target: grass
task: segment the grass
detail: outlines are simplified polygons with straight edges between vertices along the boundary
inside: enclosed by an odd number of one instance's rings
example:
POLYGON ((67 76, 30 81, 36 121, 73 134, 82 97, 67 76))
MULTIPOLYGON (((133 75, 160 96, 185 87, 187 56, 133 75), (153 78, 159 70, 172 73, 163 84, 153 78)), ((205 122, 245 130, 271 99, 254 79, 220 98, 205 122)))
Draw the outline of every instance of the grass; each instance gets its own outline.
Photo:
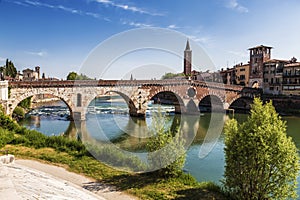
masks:
MULTIPOLYGON (((171 178, 164 178, 156 176, 155 172, 149 173, 134 173, 119 171, 104 164, 94 159, 81 142, 60 136, 48 137, 38 132, 25 129, 14 122, 0 115, 0 121, 1 127, 8 127, 8 129, 0 128, 0 150, 7 150, 18 158, 37 160, 63 167, 70 171, 90 177, 107 184, 115 187, 119 190, 133 195, 141 199, 175 199, 180 200, 189 199, 213 199, 217 200, 226 199, 226 197, 219 186, 209 182, 199 183, 190 175, 182 173, 179 177, 171 178)), ((116 153, 109 151, 107 152, 112 155, 113 159, 129 161, 124 157, 116 153)), ((97 184, 88 186, 97 189, 97 184)), ((134 167, 138 166, 138 163, 133 163, 134 167)))

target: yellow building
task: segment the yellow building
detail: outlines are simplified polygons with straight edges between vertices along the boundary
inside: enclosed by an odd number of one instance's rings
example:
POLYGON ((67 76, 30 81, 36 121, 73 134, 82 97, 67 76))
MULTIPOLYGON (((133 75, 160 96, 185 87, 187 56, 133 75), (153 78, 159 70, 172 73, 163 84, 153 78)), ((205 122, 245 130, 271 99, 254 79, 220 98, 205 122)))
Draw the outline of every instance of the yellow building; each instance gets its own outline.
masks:
POLYGON ((241 64, 235 66, 235 74, 236 84, 239 85, 248 86, 249 82, 249 72, 250 66, 249 64, 245 64, 241 63, 241 64))

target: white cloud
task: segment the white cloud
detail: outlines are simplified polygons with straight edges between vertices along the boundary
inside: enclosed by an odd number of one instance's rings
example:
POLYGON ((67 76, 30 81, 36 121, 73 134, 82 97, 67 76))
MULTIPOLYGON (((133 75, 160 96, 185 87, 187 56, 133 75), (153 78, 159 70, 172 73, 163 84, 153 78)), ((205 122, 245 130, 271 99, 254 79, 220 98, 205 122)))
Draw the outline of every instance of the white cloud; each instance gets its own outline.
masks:
POLYGON ((123 25, 127 25, 139 28, 147 28, 156 27, 154 25, 150 24, 136 22, 132 21, 128 22, 129 21, 123 21, 122 23, 123 25))
POLYGON ((249 12, 248 8, 247 8, 243 6, 239 3, 238 4, 238 0, 229 0, 229 1, 226 6, 227 7, 233 10, 235 10, 241 13, 247 13, 249 12))
POLYGON ((174 24, 172 24, 166 27, 169 29, 178 29, 179 27, 174 24))
POLYGON ((151 12, 146 10, 142 8, 134 7, 136 6, 131 6, 126 4, 122 4, 116 3, 110 0, 94 0, 97 2, 105 5, 110 6, 117 8, 124 9, 122 10, 130 11, 136 13, 145 14, 155 16, 164 16, 164 14, 163 13, 151 12))
POLYGON ((203 37, 192 35, 188 35, 188 39, 189 37, 190 39, 195 41, 196 42, 204 44, 208 44, 211 40, 211 38, 207 37, 203 36, 205 37, 203 37))
MULTIPOLYGON (((111 21, 106 17, 104 17, 96 13, 88 12, 87 12, 80 10, 68 7, 66 7, 62 5, 53 5, 45 3, 43 3, 36 1, 27 0, 23 2, 15 1, 12 2, 15 3, 15 4, 28 7, 29 6, 39 7, 43 7, 51 9, 56 9, 64 11, 70 13, 80 15, 90 16, 91 17, 104 20, 107 21, 111 21)), ((104 1, 106 0, 102 0, 104 1)))
POLYGON ((26 51, 26 53, 34 56, 44 57, 47 56, 48 53, 45 51, 34 52, 30 51, 26 51))

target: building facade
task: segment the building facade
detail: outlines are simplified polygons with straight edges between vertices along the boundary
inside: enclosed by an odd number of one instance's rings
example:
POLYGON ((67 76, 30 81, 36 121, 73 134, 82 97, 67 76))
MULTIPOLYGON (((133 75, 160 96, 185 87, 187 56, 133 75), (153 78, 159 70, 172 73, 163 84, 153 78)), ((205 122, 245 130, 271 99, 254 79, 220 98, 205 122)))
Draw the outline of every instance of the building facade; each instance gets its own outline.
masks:
POLYGON ((265 62, 264 61, 263 76, 263 89, 264 93, 272 94, 279 95, 277 94, 282 94, 282 87, 283 75, 283 71, 285 64, 286 64, 290 61, 285 60, 271 59, 265 62))
POLYGON ((291 62, 285 65, 283 71, 282 91, 282 94, 287 95, 300 95, 300 62, 296 62, 296 60, 292 58, 291 62))
POLYGON ((22 80, 27 81, 32 81, 39 80, 40 78, 40 67, 38 66, 33 70, 28 68, 24 70, 23 71, 22 80))

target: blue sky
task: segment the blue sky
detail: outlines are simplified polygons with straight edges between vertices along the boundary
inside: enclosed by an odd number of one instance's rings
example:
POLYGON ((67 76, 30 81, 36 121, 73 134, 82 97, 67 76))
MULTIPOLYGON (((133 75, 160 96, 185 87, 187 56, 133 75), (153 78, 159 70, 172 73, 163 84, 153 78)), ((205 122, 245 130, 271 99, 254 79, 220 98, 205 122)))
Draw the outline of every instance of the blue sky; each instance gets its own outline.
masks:
MULTIPOLYGON (((145 1, 129 0, 46 0, 42 1, 34 0, 0 0, 0 65, 4 64, 6 58, 11 59, 19 70, 39 65, 46 76, 65 78, 70 71, 80 71, 81 65, 95 47, 108 38, 118 33, 136 28, 152 27, 167 28, 183 33, 202 47, 211 59, 217 69, 248 61, 248 48, 262 44, 274 47, 272 57, 280 59, 289 59, 294 56, 300 59, 300 26, 299 22, 300 16, 300 1, 294 0, 253 0, 249 1, 243 0, 191 0, 187 1, 179 0, 167 0, 159 1, 149 0, 145 1)), ((180 71, 182 67, 181 59, 174 60, 175 71, 180 71)), ((117 75, 111 75, 106 78, 121 78, 117 75)), ((182 44, 183 51, 186 44, 182 44)))

